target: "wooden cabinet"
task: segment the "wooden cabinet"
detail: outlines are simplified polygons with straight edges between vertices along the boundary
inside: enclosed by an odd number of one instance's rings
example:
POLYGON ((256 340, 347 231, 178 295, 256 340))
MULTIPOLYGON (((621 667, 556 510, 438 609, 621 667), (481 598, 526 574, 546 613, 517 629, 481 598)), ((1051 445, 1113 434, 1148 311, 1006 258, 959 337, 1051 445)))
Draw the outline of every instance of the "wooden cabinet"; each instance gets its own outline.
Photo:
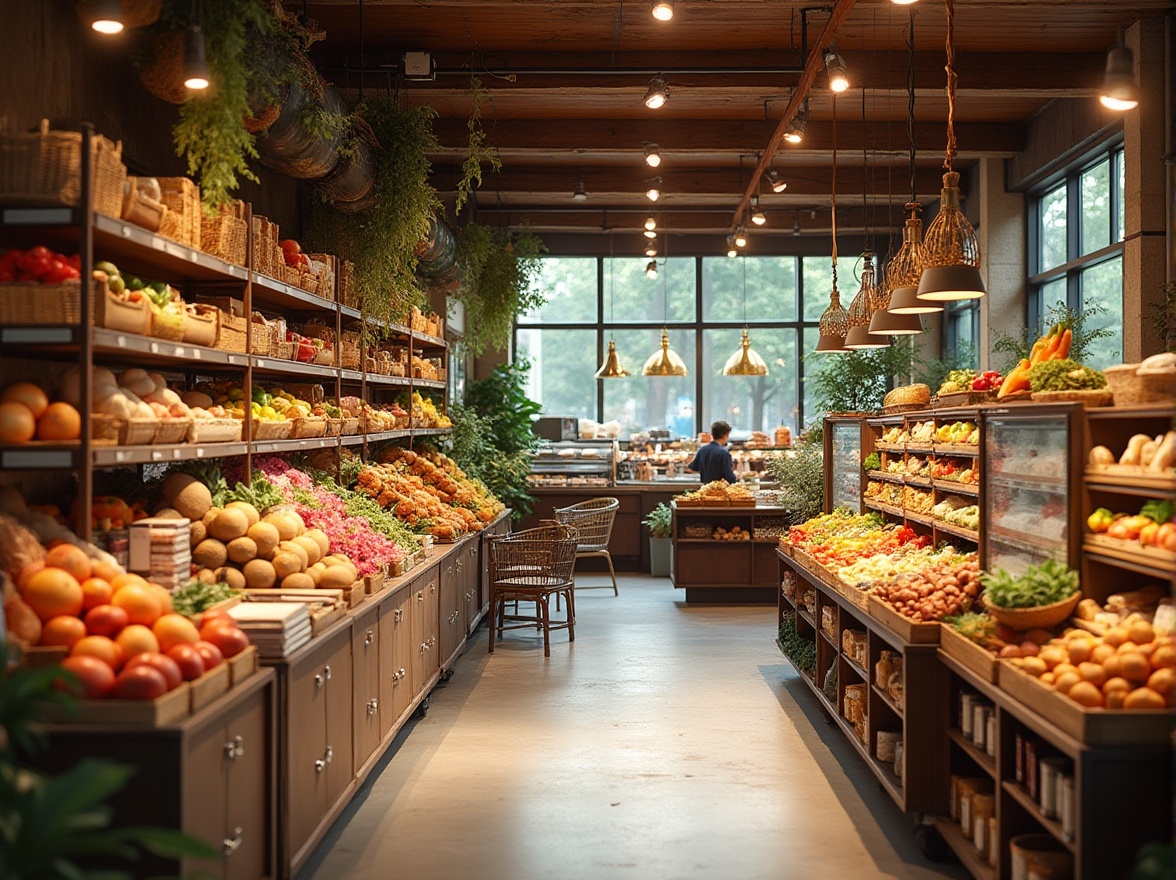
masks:
POLYGON ((286 819, 282 847, 286 864, 300 864, 324 819, 354 779, 352 760, 352 646, 350 625, 336 625, 315 644, 314 648, 289 666, 284 737, 281 798, 286 819))
POLYGON ((355 619, 352 629, 354 761, 354 773, 358 772, 376 750, 386 730, 381 720, 382 713, 388 711, 387 707, 381 706, 380 683, 380 658, 382 647, 380 628, 380 607, 373 607, 355 619))
POLYGON ((379 670, 381 708, 380 717, 381 739, 385 738, 410 706, 415 695, 412 676, 414 651, 418 644, 415 640, 409 611, 416 600, 415 593, 409 585, 397 590, 382 606, 379 624, 380 653, 379 670))
POLYGON ((272 808, 275 677, 269 670, 262 670, 197 713, 172 726, 160 728, 100 727, 79 724, 50 726, 46 731, 49 747, 36 758, 37 767, 49 773, 60 773, 84 758, 101 758, 135 766, 138 771, 109 801, 119 827, 146 825, 179 829, 213 844, 220 855, 213 861, 184 860, 182 864, 145 854, 130 868, 137 877, 173 875, 214 877, 218 880, 259 880, 279 874, 274 848, 275 815, 272 808))
POLYGON ((776 549, 787 509, 768 506, 740 507, 679 506, 675 501, 672 505, 671 581, 676 588, 684 588, 687 602, 769 602, 774 600, 779 571, 776 549), (715 538, 720 529, 733 534, 736 529, 751 536, 749 540, 730 540, 715 538))
POLYGON ((434 567, 419 576, 413 583, 413 598, 410 610, 414 647, 412 659, 412 685, 414 694, 432 685, 439 673, 439 590, 440 572, 439 567, 434 567))
POLYGON ((463 583, 463 555, 460 548, 441 565, 439 595, 439 666, 445 670, 451 665, 456 653, 465 639, 465 598, 462 593, 463 583))
POLYGON ((464 584, 462 597, 465 605, 464 623, 467 637, 472 634, 480 619, 483 605, 482 579, 479 567, 481 558, 480 549, 484 541, 479 540, 470 540, 464 552, 464 584))

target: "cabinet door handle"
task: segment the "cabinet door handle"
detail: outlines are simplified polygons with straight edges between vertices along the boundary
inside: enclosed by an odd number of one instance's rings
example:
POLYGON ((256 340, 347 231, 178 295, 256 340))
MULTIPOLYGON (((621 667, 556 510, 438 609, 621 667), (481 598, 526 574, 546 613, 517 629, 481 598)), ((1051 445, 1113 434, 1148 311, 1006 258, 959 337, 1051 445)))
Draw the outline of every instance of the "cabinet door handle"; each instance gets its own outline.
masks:
POLYGON ((232 838, 225 838, 222 843, 222 851, 224 856, 228 857, 233 855, 241 845, 243 834, 243 828, 238 826, 234 829, 232 838))
POLYGON ((419 653, 424 654, 428 647, 427 642, 423 642, 420 646, 419 653))
POLYGON ((324 684, 325 680, 323 674, 316 674, 314 677, 315 688, 321 688, 324 684))
POLYGON ((374 715, 378 709, 378 700, 375 698, 372 699, 367 702, 367 714, 370 716, 374 715))
POLYGON ((224 744, 225 755, 228 760, 235 760, 245 755, 242 736, 239 735, 224 744))
POLYGON ((431 647, 435 646, 437 640, 435 635, 429 637, 427 645, 431 647))
POLYGON ((328 745, 324 754, 325 760, 327 764, 331 763, 333 759, 333 747, 328 745))
POLYGON ((395 622, 401 622, 403 618, 403 609, 396 609, 394 619, 395 622))
POLYGON ((418 601, 424 601, 424 593, 423 591, 419 593, 418 593, 417 597, 418 601))
POLYGON ((326 761, 323 759, 316 759, 315 763, 315 767, 316 773, 322 773, 326 766, 326 761))
POLYGON ((329 664, 324 666, 324 676, 327 681, 331 680, 332 674, 331 666, 329 664))
POLYGON ((364 643, 365 647, 370 646, 374 641, 374 631, 370 629, 366 631, 364 643))

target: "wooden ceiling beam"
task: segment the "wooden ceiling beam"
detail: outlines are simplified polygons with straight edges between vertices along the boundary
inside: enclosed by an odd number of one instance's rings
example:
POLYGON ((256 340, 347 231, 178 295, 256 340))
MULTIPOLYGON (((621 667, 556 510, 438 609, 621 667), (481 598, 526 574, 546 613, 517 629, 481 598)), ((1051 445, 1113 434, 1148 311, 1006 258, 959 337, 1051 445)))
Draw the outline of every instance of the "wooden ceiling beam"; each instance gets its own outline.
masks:
MULTIPOLYGON (((729 120, 521 120, 486 121, 487 142, 505 153, 520 155, 530 152, 546 155, 568 153, 582 157, 587 166, 594 152, 629 152, 639 158, 644 141, 657 142, 666 155, 699 152, 755 155, 763 150, 772 123, 729 120)), ((1020 123, 956 123, 959 158, 1010 157, 1022 149, 1025 134, 1020 123)), ((839 150, 861 153, 862 148, 899 154, 907 152, 906 122, 870 122, 865 129, 845 119, 839 127, 839 150)), ((784 167, 793 161, 812 161, 829 150, 832 140, 828 125, 813 125, 801 145, 784 144, 778 152, 777 166, 784 167)), ((461 151, 468 141, 469 133, 465 119, 438 119, 433 127, 445 150, 461 151)), ((916 123, 916 148, 920 154, 943 152, 946 136, 944 123, 916 123)))

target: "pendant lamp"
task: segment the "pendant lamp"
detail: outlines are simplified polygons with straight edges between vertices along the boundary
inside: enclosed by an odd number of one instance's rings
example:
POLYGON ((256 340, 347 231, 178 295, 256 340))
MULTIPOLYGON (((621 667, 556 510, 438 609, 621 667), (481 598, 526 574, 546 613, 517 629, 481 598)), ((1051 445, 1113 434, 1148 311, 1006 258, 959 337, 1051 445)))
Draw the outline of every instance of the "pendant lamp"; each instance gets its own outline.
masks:
POLYGON ((890 344, 890 337, 872 334, 869 329, 874 312, 873 308, 877 298, 877 292, 875 282, 874 255, 872 251, 867 250, 862 253, 863 264, 860 288, 851 303, 848 313, 848 330, 844 344, 847 349, 862 350, 884 348, 890 344))
POLYGON ((943 311, 943 305, 918 298, 918 286, 928 258, 922 239, 922 221, 920 215, 921 207, 914 201, 906 206, 911 213, 904 226, 902 246, 887 270, 892 273, 889 311, 898 315, 911 315, 928 314, 943 311))
MULTIPOLYGON (((624 378, 631 375, 620 363, 616 349, 614 339, 610 336, 606 358, 599 370, 595 374, 596 379, 624 378)), ((613 270, 612 239, 610 234, 609 283, 609 323, 612 324, 613 312, 613 270)))
MULTIPOLYGON (((764 360, 751 346, 748 329, 745 323, 742 333, 740 348, 729 357, 721 373, 726 376, 768 376, 768 367, 764 360)), ((741 260, 743 272, 743 304, 744 319, 746 323, 746 255, 741 260)))
MULTIPOLYGON (((660 348, 647 359, 643 367, 642 374, 647 377, 685 377, 688 373, 686 365, 680 355, 670 348, 668 331, 663 325, 660 348)), ((668 304, 668 260, 669 240, 667 234, 666 243, 666 262, 665 269, 662 274, 663 280, 663 321, 667 318, 668 304)))
POLYGON ((928 229, 924 241, 927 257, 917 294, 919 299, 936 302, 978 299, 986 293, 979 269, 981 260, 979 243, 974 230, 960 209, 959 192, 959 174, 951 169, 957 150, 954 128, 956 75, 955 70, 953 0, 945 0, 947 15, 946 67, 947 73, 948 129, 940 210, 928 229))
POLYGON ((819 338, 816 352, 842 353, 849 350, 844 347, 845 338, 848 332, 848 314, 840 302, 840 296, 837 286, 836 182, 837 158, 836 95, 833 99, 831 200, 832 258, 832 282, 830 298, 830 304, 821 316, 819 322, 819 338))

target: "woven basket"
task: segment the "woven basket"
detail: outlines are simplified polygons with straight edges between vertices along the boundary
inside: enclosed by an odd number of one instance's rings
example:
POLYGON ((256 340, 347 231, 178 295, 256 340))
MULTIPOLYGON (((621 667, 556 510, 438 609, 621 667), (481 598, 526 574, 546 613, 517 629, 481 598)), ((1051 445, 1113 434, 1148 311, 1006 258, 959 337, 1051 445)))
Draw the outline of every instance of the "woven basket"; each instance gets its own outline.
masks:
POLYGON ((218 339, 220 309, 206 304, 198 304, 190 307, 184 327, 183 341, 194 344, 212 347, 216 347, 218 339))
POLYGON ((157 98, 178 105, 185 103, 189 96, 189 91, 184 84, 184 60, 183 32, 175 30, 154 34, 151 39, 147 62, 139 69, 139 78, 144 87, 157 98))
MULTIPOLYGON (((0 137, 0 201, 9 204, 42 204, 48 202, 72 206, 78 204, 81 194, 81 134, 77 132, 49 131, 48 120, 42 120, 40 132, 35 133, 5 134, 0 137)), ((121 145, 99 135, 92 138, 94 207, 96 211, 116 218, 120 216, 123 203, 126 170, 121 158, 121 145)))
POLYGON ((202 227, 203 215, 199 187, 187 177, 158 178, 161 191, 162 201, 167 210, 159 229, 160 234, 193 248, 202 248, 202 227))
POLYGON ((242 437, 244 421, 232 418, 222 418, 220 419, 194 419, 190 424, 187 437, 190 443, 225 442, 240 441, 242 437))
POLYGON ((260 274, 270 275, 270 250, 265 246, 266 240, 263 230, 264 218, 256 215, 251 218, 252 227, 251 232, 251 241, 253 256, 253 269, 260 274))
POLYGON ((342 420, 342 425, 340 431, 341 435, 346 436, 354 435, 359 433, 360 425, 360 419, 357 417, 349 417, 342 420))
POLYGON ((187 437, 193 420, 184 418, 174 419, 159 419, 152 442, 157 445, 167 445, 183 443, 187 437))
POLYGON ((245 353, 247 349, 248 321, 243 317, 234 316, 223 310, 218 310, 219 316, 219 327, 217 347, 222 350, 237 353, 245 353))
POLYGON ((150 336, 170 341, 177 342, 184 340, 186 322, 186 314, 182 312, 164 314, 152 309, 151 318, 150 336))
POLYGON ((339 301, 342 305, 354 308, 359 308, 361 303, 356 287, 354 263, 347 260, 340 260, 338 266, 339 277, 338 290, 339 301))
POLYGON ((101 282, 96 282, 93 294, 94 300, 94 326, 142 335, 148 335, 151 327, 151 311, 145 299, 134 303, 120 299, 106 288, 101 282))
POLYGON ((253 420, 252 425, 252 437, 253 441, 272 440, 283 440, 289 438, 293 427, 293 420, 277 421, 267 421, 253 420))
POLYGON ((1105 389, 1098 389, 1036 392, 1032 393, 1032 401, 1046 403, 1079 402, 1088 408, 1101 407, 1110 405, 1112 400, 1112 391, 1105 389))
POLYGON ((159 420, 152 418, 135 418, 127 419, 95 413, 90 415, 92 442, 97 445, 115 445, 119 446, 138 445, 149 445, 153 442, 159 420))
MULTIPOLYGON (((54 284, 44 284, 36 282, 18 282, 0 283, 0 325, 75 325, 81 323, 81 281, 75 280, 54 284)), ((105 286, 95 283, 93 293, 95 297, 101 294, 105 286)))
POLYGON ((302 439, 322 437, 326 435, 328 427, 328 419, 314 417, 312 418, 298 418, 290 420, 292 425, 290 435, 291 439, 302 439))
POLYGON ((327 430, 325 436, 339 437, 341 433, 343 423, 343 419, 332 419, 327 419, 327 430))
POLYGON ((1136 405, 1148 402, 1142 380, 1137 373, 1139 363, 1118 365, 1109 367, 1103 371, 1109 388, 1113 395, 1115 406, 1121 406, 1136 405))
POLYGON ((1077 591, 1073 596, 1055 603, 1034 608, 1014 609, 1007 609, 996 606, 984 598, 983 603, 990 615, 1000 623, 1021 632, 1025 632, 1034 629, 1049 629, 1060 624, 1069 618, 1083 595, 1077 591))
POLYGON ((315 278, 316 283, 313 292, 322 297, 331 301, 335 300, 335 266, 337 261, 333 255, 311 253, 306 255, 310 260, 321 263, 324 267, 315 278))
POLYGON ((280 341, 275 344, 274 356, 281 359, 294 360, 296 356, 297 344, 289 341, 280 341))
POLYGON ((1164 402, 1176 399, 1176 372, 1145 372, 1141 370, 1137 375, 1142 384, 1144 394, 1149 402, 1164 402))
POLYGON ((239 266, 246 265, 248 225, 241 215, 243 211, 243 203, 234 201, 231 205, 223 206, 218 214, 211 217, 201 214, 201 223, 200 248, 213 256, 239 266))
POLYGON ((164 203, 151 197, 143 183, 144 178, 128 176, 124 184, 124 195, 120 213, 120 217, 143 228, 153 232, 160 230, 168 211, 164 203))

